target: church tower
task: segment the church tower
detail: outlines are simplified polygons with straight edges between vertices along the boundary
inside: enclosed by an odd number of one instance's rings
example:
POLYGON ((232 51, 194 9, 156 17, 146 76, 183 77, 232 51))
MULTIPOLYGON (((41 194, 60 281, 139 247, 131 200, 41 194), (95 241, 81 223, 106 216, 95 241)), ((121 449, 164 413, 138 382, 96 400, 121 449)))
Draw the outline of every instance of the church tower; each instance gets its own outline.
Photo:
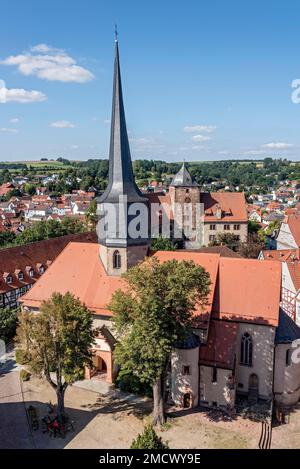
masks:
POLYGON ((200 205, 201 187, 193 179, 187 167, 185 161, 178 172, 174 177, 169 187, 169 192, 172 210, 174 215, 174 232, 181 233, 185 248, 195 249, 201 247, 201 238, 202 234, 200 224, 201 220, 200 205))
POLYGON ((144 259, 148 252, 149 245, 148 210, 148 199, 139 190, 135 183, 127 131, 123 99, 120 69, 118 40, 116 34, 115 45, 115 53, 112 108, 109 162, 109 179, 107 188, 103 195, 98 199, 98 212, 101 217, 97 228, 100 247, 100 258, 106 270, 109 275, 120 275, 138 262, 144 259))

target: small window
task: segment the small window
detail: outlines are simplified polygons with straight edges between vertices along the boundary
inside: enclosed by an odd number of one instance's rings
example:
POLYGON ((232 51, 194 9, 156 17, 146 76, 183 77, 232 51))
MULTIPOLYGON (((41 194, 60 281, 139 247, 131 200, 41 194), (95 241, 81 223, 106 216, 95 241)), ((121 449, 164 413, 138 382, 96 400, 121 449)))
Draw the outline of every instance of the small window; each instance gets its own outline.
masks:
POLYGON ((19 272, 18 275, 18 280, 23 280, 24 279, 24 275, 23 272, 19 272))
POLYGON ((39 269, 39 273, 42 274, 46 271, 45 270, 44 266, 40 266, 39 269))
POLYGON ((216 225, 215 224, 211 224, 210 226, 210 230, 212 231, 216 230, 216 225))
POLYGON ((292 353, 291 349, 287 349, 289 350, 286 350, 286 366, 290 366, 291 364, 291 351, 292 353))
POLYGON ((213 383, 217 383, 217 367, 213 367, 212 372, 212 381, 213 383))
POLYGON ((214 235, 209 235, 209 240, 210 242, 215 240, 216 238, 216 236, 214 235))
POLYGON ((11 284, 13 280, 12 277, 13 276, 7 276, 6 278, 6 282, 7 284, 11 284))
POLYGON ((191 203, 191 201, 190 197, 186 197, 184 202, 187 204, 191 203))
POLYGON ((229 224, 225 224, 224 226, 224 230, 227 231, 231 230, 230 229, 230 225, 229 224))
POLYGON ((183 365, 183 369, 182 374, 185 375, 190 375, 190 366, 185 365, 184 367, 183 365))
POLYGON ((240 230, 240 225, 239 224, 235 224, 234 227, 234 229, 235 231, 240 230))
POLYGON ((121 256, 119 251, 117 249, 115 252, 114 250, 113 257, 113 268, 116 269, 120 269, 121 267, 121 256))
POLYGON ((32 269, 30 270, 29 271, 29 275, 31 278, 34 277, 34 270, 32 269))

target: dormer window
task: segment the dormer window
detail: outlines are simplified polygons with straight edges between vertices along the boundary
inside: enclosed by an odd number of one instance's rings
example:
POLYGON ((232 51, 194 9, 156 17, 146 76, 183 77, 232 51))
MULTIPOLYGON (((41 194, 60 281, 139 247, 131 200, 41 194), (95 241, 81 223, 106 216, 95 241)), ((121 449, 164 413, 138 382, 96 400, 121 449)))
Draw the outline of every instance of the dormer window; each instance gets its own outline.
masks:
POLYGON ((12 275, 9 273, 4 273, 3 277, 4 279, 7 284, 11 284, 13 281, 12 275))
POLYGON ((26 266, 26 271, 30 278, 34 277, 34 269, 30 266, 26 266))
POLYGON ((45 268, 43 264, 37 264, 37 267, 38 271, 41 275, 45 272, 45 268))
POLYGON ((24 275, 22 271, 18 269, 18 270, 15 271, 15 274, 18 280, 22 281, 24 279, 24 275))

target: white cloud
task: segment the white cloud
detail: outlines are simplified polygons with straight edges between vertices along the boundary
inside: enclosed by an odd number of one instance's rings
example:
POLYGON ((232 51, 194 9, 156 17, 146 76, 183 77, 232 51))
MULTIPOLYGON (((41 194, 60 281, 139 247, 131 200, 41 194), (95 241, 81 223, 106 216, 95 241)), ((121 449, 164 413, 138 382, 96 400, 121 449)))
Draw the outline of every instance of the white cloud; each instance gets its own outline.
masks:
POLYGON ((207 133, 211 133, 215 131, 216 130, 216 126, 208 125, 196 125, 192 126, 185 126, 183 130, 184 132, 189 133, 203 132, 207 133))
POLYGON ((70 122, 65 120, 61 120, 61 121, 52 122, 50 125, 51 127, 56 128, 75 128, 76 126, 76 125, 70 122))
POLYGON ((29 91, 24 89, 8 89, 5 84, 4 80, 0 80, 0 103, 4 104, 9 102, 28 103, 37 102, 41 102, 47 100, 47 96, 43 93, 39 91, 33 90, 29 91))
POLYGON ((71 149, 77 150, 78 148, 79 150, 79 145, 71 145, 71 149))
POLYGON ((209 136, 207 136, 199 134, 200 135, 195 135, 191 138, 196 142, 203 142, 211 140, 211 137, 209 136))
POLYGON ((0 128, 0 132, 13 133, 18 133, 18 130, 13 128, 0 128))
POLYGON ((94 79, 94 75, 88 70, 81 66, 77 65, 76 60, 67 54, 64 50, 51 47, 45 44, 38 44, 30 49, 30 52, 8 57, 0 62, 0 64, 10 66, 16 66, 21 73, 26 76, 33 75, 45 80, 54 81, 84 83, 94 79))
POLYGON ((256 156, 261 155, 266 153, 266 151, 264 150, 249 150, 244 152, 244 155, 252 156, 256 156))
POLYGON ((19 123, 20 119, 18 118, 11 118, 9 122, 13 124, 15 124, 19 123))
POLYGON ((52 48, 46 44, 42 43, 40 44, 39 44, 30 48, 31 51, 34 52, 47 53, 55 50, 58 51, 61 49, 56 49, 52 48))
POLYGON ((287 149, 293 147, 293 144, 281 142, 272 142, 270 143, 269 143, 262 145, 263 148, 274 149, 287 149))
POLYGON ((227 150, 221 150, 217 152, 219 153, 218 154, 222 155, 226 155, 230 152, 227 150))

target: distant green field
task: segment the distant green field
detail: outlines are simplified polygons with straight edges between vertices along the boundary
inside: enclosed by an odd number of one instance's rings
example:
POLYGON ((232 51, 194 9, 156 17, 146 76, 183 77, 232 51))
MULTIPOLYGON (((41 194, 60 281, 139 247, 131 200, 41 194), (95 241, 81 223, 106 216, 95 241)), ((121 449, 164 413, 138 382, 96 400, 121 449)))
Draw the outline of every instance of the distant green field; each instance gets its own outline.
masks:
MULTIPOLYGON (((3 162, 0 164, 10 166, 8 165, 26 164, 28 169, 31 168, 44 170, 49 171, 64 171, 68 169, 72 168, 72 165, 66 165, 59 161, 33 161, 27 160, 29 161, 11 162, 3 162)), ((14 168, 10 167, 8 171, 16 173, 21 173, 23 169, 19 168, 14 168)))
POLYGON ((36 168, 40 168, 49 167, 54 168, 52 167, 63 169, 68 168, 72 165, 65 165, 61 162, 57 161, 24 161, 24 162, 28 167, 30 166, 36 168))

